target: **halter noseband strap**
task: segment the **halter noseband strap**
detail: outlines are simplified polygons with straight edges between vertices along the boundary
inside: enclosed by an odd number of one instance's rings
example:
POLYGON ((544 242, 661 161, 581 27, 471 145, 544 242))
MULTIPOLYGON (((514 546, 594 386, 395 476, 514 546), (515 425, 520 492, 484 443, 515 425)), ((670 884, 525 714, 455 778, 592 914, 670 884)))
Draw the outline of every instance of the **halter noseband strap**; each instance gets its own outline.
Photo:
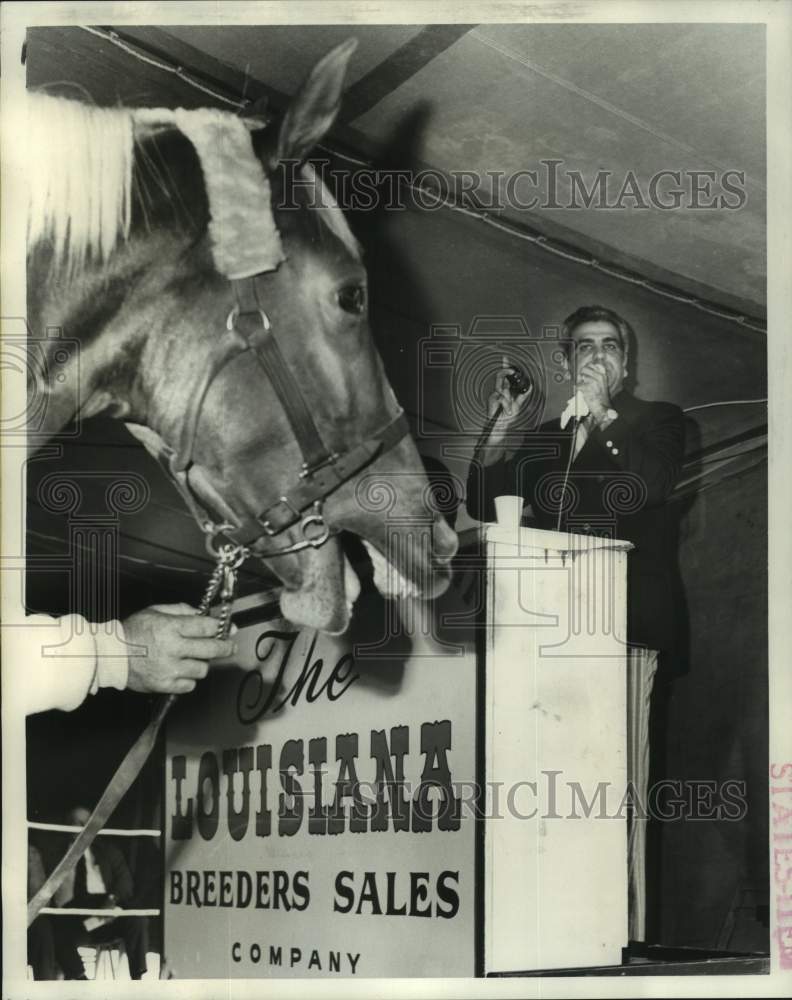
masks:
MULTIPOLYGON (((410 431, 403 411, 374 433, 342 453, 331 451, 323 442, 301 390, 278 345, 272 326, 260 299, 257 275, 232 281, 237 302, 227 320, 225 333, 211 354, 209 364, 187 412, 180 447, 169 458, 167 469, 196 518, 210 537, 208 543, 211 549, 213 537, 222 533, 239 545, 247 546, 263 536, 275 537, 299 522, 303 537, 291 545, 259 554, 265 557, 280 555, 322 545, 331 535, 322 513, 322 502, 325 498, 382 454, 394 447, 410 431), (220 371, 231 359, 248 350, 252 352, 269 380, 284 410, 302 454, 302 466, 294 486, 254 517, 240 517, 234 512, 233 523, 216 524, 191 486, 189 476, 200 413, 210 385, 220 371)), ((222 498, 216 496, 212 505, 229 510, 222 498)))

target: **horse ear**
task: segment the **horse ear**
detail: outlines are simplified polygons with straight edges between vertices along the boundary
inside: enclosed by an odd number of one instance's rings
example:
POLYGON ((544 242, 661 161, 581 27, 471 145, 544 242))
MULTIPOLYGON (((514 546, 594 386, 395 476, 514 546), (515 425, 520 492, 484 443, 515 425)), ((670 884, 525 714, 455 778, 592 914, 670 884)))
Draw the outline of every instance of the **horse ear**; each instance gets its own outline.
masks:
POLYGON ((342 88, 348 62, 357 45, 356 39, 350 38, 324 56, 311 72, 286 114, 280 129, 276 151, 271 163, 272 168, 285 159, 302 161, 330 128, 340 107, 342 88))

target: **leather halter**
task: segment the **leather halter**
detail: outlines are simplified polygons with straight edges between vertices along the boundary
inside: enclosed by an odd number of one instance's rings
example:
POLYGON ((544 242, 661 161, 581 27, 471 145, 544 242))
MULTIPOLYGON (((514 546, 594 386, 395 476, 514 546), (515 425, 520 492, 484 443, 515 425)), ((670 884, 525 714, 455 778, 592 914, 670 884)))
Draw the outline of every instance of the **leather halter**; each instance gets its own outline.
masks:
MULTIPOLYGON (((265 558, 292 553, 310 547, 319 547, 327 541, 331 533, 322 513, 323 500, 362 469, 396 445, 409 431, 403 410, 381 428, 343 452, 332 451, 323 442, 304 396, 278 345, 272 325, 259 297, 258 275, 232 281, 237 302, 228 317, 225 332, 212 352, 208 366, 186 413, 179 450, 170 453, 166 467, 196 519, 206 533, 208 550, 214 555, 213 539, 222 534, 244 547, 265 536, 274 538, 299 523, 302 538, 293 544, 256 554, 265 558), (189 477, 200 414, 209 388, 223 367, 235 357, 247 351, 251 352, 269 380, 284 410, 302 454, 302 466, 294 485, 253 517, 240 516, 233 512, 234 521, 218 523, 211 517, 191 486, 189 477)), ((231 510, 220 496, 215 498, 218 510, 231 510)))

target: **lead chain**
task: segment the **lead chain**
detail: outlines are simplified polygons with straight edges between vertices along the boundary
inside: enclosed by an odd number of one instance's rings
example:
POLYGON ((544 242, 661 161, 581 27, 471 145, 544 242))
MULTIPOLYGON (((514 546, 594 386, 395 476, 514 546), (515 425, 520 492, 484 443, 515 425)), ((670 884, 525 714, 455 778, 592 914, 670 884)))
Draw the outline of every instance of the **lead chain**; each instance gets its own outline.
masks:
POLYGON ((228 544, 218 549, 216 555, 217 560, 210 577, 204 594, 199 606, 199 614, 208 615, 215 599, 219 596, 220 608, 216 638, 224 639, 228 637, 231 621, 231 610, 236 584, 238 568, 249 554, 248 549, 243 546, 228 544))

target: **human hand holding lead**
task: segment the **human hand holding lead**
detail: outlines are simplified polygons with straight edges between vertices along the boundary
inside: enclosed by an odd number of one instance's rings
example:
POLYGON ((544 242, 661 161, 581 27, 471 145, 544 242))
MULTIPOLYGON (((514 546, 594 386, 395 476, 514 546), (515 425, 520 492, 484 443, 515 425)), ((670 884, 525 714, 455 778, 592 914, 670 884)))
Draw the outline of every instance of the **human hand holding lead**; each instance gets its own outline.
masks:
POLYGON ((217 619, 200 615, 196 609, 185 603, 172 605, 155 605, 134 614, 122 622, 127 644, 143 648, 129 650, 128 659, 129 669, 127 687, 137 692, 182 694, 191 692, 195 688, 197 681, 205 677, 209 668, 209 661, 232 656, 236 647, 233 639, 216 639, 217 619))

